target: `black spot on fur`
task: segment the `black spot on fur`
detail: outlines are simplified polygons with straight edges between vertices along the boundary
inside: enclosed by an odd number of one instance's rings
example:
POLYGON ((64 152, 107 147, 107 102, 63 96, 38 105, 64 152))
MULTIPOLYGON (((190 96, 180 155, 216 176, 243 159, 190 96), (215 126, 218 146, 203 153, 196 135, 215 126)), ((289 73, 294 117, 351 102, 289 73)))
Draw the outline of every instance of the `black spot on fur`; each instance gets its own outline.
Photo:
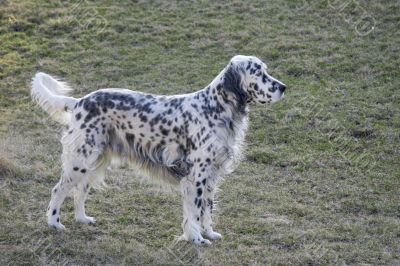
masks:
POLYGON ((135 135, 130 133, 126 133, 125 137, 126 137, 127 142, 131 145, 133 145, 135 140, 135 135))
POLYGON ((86 173, 86 169, 81 169, 80 173, 81 172, 82 173, 86 173))
POLYGON ((101 114, 96 101, 92 101, 89 97, 89 99, 85 99, 83 106, 83 107, 88 113, 84 119, 85 123, 89 122, 91 119, 101 114))
POLYGON ((249 70, 251 66, 251 63, 253 62, 249 61, 248 62, 246 69, 247 70, 249 70))
POLYGON ((202 200, 200 199, 198 199, 197 204, 197 208, 200 208, 202 204, 202 200))
POLYGON ((210 212, 212 213, 213 209, 213 202, 209 197, 207 200, 207 203, 210 208, 210 212))
POLYGON ((55 208, 52 213, 53 216, 56 215, 57 211, 55 208))
POLYGON ((78 167, 74 167, 73 169, 74 171, 78 171, 80 169, 78 167))
POLYGON ((162 126, 159 127, 161 128, 159 128, 161 132, 164 136, 168 136, 169 132, 170 131, 162 126))
POLYGON ((139 115, 142 122, 146 123, 147 121, 147 116, 141 114, 139 115))

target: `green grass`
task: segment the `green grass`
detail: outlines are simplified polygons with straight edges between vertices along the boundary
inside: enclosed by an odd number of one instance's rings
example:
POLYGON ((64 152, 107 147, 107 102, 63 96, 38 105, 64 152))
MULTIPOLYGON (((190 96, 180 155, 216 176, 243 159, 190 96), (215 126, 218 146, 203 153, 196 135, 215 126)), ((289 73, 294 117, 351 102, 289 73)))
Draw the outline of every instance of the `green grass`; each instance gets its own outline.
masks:
POLYGON ((279 265, 341 265, 345 264, 400 265, 400 121, 399 37, 400 5, 394 1, 355 1, 340 10, 328 5, 338 1, 270 1, 266 2, 150 1, 84 1, 75 9, 76 1, 5 1, 0 6, 0 264, 66 264, 70 265, 119 264, 161 264, 172 265, 189 262, 210 265, 268 264, 279 265), (181 234, 181 202, 178 194, 160 192, 153 186, 139 181, 132 169, 115 169, 107 177, 108 189, 91 192, 87 205, 88 213, 98 220, 97 226, 76 225, 73 221, 73 205, 70 199, 63 206, 63 220, 68 230, 56 232, 47 228, 45 214, 51 188, 57 183, 60 171, 60 127, 30 101, 29 80, 39 70, 64 78, 75 87, 75 96, 81 96, 99 88, 120 87, 155 93, 169 94, 190 92, 206 86, 235 54, 253 54, 267 62, 271 74, 289 86, 284 100, 272 106, 251 105, 250 123, 244 160, 235 172, 224 181, 217 196, 216 230, 224 235, 223 241, 214 241, 211 247, 199 248, 183 243, 173 246, 174 237, 181 234), (362 37, 354 30, 364 11, 376 20, 374 31, 362 37))

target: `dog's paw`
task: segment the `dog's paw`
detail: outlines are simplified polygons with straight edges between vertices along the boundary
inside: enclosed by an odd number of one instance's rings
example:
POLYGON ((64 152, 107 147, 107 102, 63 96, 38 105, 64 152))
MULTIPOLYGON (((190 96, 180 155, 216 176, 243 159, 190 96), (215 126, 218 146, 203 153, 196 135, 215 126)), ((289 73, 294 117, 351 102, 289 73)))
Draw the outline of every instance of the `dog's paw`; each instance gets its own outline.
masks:
POLYGON ((213 240, 218 240, 222 238, 222 235, 221 234, 214 231, 210 231, 212 232, 205 232, 204 235, 206 238, 213 240))
POLYGON ((193 243, 200 246, 206 246, 211 245, 211 241, 210 241, 207 239, 200 238, 196 238, 192 240, 192 244, 193 243))
POLYGON ((85 224, 94 225, 96 224, 96 220, 92 217, 86 216, 82 217, 77 217, 75 218, 76 222, 85 224))
POLYGON ((201 236, 190 239, 189 239, 183 234, 176 240, 179 241, 187 241, 192 243, 196 245, 202 246, 206 246, 211 245, 211 241, 210 241, 207 239, 202 238, 201 236))
POLYGON ((49 225, 48 223, 49 227, 57 230, 64 230, 65 228, 65 226, 60 223, 49 223, 49 225))

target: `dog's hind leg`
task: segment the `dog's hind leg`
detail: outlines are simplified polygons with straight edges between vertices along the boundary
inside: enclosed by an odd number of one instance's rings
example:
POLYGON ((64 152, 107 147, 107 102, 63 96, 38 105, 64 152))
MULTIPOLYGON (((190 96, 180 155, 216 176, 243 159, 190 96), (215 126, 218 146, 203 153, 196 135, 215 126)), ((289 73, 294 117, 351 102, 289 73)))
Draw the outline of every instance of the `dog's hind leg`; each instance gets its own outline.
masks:
POLYGON ((76 192, 74 196, 75 200, 76 216, 77 221, 86 223, 95 222, 85 215, 84 203, 88 190, 87 184, 90 184, 91 179, 90 178, 95 171, 91 169, 97 169, 98 153, 91 152, 92 156, 83 156, 70 149, 67 145, 63 145, 64 147, 62 158, 63 164, 62 178, 52 191, 52 195, 47 214, 48 224, 51 227, 58 229, 63 229, 64 227, 60 222, 60 209, 63 202, 66 197, 73 188, 76 188, 76 192))
POLYGON ((75 215, 75 220, 78 222, 86 224, 95 224, 95 219, 92 217, 86 216, 85 207, 85 203, 90 187, 89 183, 87 182, 81 182, 76 186, 74 195, 75 215))
POLYGON ((51 198, 47 211, 47 218, 49 226, 57 229, 64 229, 65 227, 61 224, 60 219, 60 209, 63 202, 66 197, 75 184, 75 177, 68 177, 64 172, 62 177, 56 186, 52 189, 51 198))
POLYGON ((95 224, 95 219, 86 215, 85 208, 85 202, 89 192, 91 186, 101 186, 103 183, 106 168, 109 164, 109 160, 105 160, 103 156, 103 159, 100 164, 97 164, 95 169, 91 170, 89 169, 87 175, 86 173, 87 178, 86 178, 81 181, 76 185, 74 197, 75 213, 75 221, 86 224, 95 224))

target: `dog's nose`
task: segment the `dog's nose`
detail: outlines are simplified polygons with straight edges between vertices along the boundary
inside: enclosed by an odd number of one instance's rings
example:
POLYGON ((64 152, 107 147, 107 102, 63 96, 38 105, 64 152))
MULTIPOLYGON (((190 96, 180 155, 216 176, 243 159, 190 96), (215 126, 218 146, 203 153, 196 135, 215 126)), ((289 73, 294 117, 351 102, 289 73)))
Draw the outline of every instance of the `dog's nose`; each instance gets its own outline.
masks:
POLYGON ((285 90, 286 88, 286 85, 282 84, 279 89, 282 94, 285 90))

